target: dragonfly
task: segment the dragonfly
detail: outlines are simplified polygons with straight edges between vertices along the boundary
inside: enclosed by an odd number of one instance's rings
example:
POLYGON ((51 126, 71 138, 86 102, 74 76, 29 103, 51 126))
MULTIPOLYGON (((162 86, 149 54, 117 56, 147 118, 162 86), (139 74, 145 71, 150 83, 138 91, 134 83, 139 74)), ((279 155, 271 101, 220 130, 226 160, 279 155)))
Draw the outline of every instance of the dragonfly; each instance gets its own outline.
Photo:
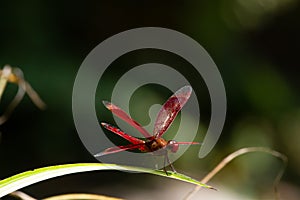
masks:
POLYGON ((116 146, 108 148, 101 152, 94 155, 96 157, 98 157, 106 155, 125 151, 130 150, 138 150, 141 152, 151 152, 155 155, 164 155, 164 170, 167 175, 166 162, 172 170, 172 171, 176 173, 176 171, 170 160, 168 156, 168 152, 176 153, 179 149, 179 145, 189 145, 200 144, 197 142, 178 142, 174 140, 165 140, 162 136, 168 129, 180 111, 186 103, 190 97, 192 92, 192 86, 184 86, 177 91, 166 101, 158 112, 154 126, 153 134, 151 134, 146 130, 137 122, 130 117, 127 113, 120 108, 108 101, 103 101, 103 103, 107 109, 111 111, 115 115, 133 127, 141 133, 144 137, 144 139, 140 139, 136 137, 130 135, 126 133, 118 128, 111 125, 107 123, 103 122, 101 124, 104 128, 118 135, 126 140, 130 142, 130 144, 121 146, 116 146))

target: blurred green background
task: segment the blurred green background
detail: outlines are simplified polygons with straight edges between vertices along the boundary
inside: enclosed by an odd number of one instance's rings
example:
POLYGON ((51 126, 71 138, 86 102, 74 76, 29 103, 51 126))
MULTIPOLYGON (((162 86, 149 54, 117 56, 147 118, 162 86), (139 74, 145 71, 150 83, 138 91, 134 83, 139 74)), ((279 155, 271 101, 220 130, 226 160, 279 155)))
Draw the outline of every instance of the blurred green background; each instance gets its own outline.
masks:
MULTIPOLYGON (((71 107, 72 89, 76 74, 83 60, 92 49, 108 37, 128 29, 147 26, 165 27, 179 31, 198 41, 208 52, 214 60, 223 78, 227 93, 228 107, 226 123, 220 139, 213 151, 205 159, 196 159, 199 148, 190 148, 185 155, 173 164, 179 171, 200 179, 224 157, 231 152, 243 147, 254 146, 266 146, 286 154, 290 159, 280 187, 283 199, 300 199, 300 120, 299 89, 300 15, 299 0, 231 0, 171 2, 147 1, 125 1, 121 2, 95 1, 65 2, 44 0, 46 1, 0 1, 0 65, 9 64, 22 69, 26 79, 48 105, 47 111, 39 111, 28 97, 24 99, 7 122, 0 127, 0 179, 30 169, 57 164, 81 162, 97 162, 81 143, 74 126, 71 107)), ((138 194, 143 194, 153 190, 159 193, 171 193, 174 182, 163 180, 164 186, 160 185, 162 179, 146 175, 115 172, 97 172, 58 178, 34 185, 23 190, 38 198, 69 192, 95 192, 113 196, 138 198, 138 194)), ((277 159, 263 154, 258 153, 243 156, 232 163, 213 180, 219 187, 227 187, 232 192, 254 199, 272 198, 272 183, 281 164, 277 159)), ((179 69, 183 61, 165 52, 147 50, 128 54, 113 63, 110 70, 102 84, 112 88, 116 80, 131 67, 139 64, 156 61, 179 69)), ((145 105, 149 106, 152 101, 165 100, 172 92, 157 86, 146 86, 144 92, 152 92, 155 97, 145 102, 142 93, 137 93, 131 104, 133 110, 130 114, 143 124, 147 124, 147 118, 143 116, 145 105)), ((206 130, 210 115, 210 103, 204 82, 190 72, 185 74, 201 95, 201 127, 198 135, 206 130)), ((13 85, 9 85, 3 96, 0 107, 2 112, 8 104, 17 88, 13 85)), ((110 113, 99 104, 97 108, 100 120, 113 122, 110 113), (101 116, 102 109, 105 114, 101 116)), ((96 96, 108 98, 110 93, 107 91, 96 96)), ((182 197, 192 188, 185 185, 182 197)), ((200 191, 195 199, 202 197, 200 191)))

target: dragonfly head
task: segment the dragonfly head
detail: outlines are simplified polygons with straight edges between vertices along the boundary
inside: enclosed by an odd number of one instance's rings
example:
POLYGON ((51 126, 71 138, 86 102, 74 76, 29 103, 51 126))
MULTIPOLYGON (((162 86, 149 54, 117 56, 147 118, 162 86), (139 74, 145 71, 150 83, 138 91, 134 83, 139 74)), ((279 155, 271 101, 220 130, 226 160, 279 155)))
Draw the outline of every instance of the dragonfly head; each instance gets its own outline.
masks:
POLYGON ((167 144, 167 147, 171 152, 176 153, 177 152, 179 148, 179 144, 174 140, 169 140, 167 144))

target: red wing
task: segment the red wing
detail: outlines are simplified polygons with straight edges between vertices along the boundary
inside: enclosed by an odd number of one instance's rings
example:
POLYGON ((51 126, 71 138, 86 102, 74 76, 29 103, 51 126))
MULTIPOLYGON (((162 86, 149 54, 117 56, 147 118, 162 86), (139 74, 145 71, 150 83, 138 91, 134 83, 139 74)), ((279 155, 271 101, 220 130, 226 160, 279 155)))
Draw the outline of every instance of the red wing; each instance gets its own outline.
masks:
POLYGON ((177 115, 178 113, 186 103, 188 100, 192 92, 192 88, 189 86, 184 86, 176 92, 167 100, 158 113, 154 127, 153 135, 157 138, 161 137, 167 130, 177 115))
POLYGON ((116 153, 128 150, 140 149, 143 150, 144 145, 143 143, 141 144, 131 144, 123 146, 117 146, 108 148, 101 152, 94 155, 94 157, 98 157, 109 154, 116 153))
POLYGON ((126 114, 125 111, 124 111, 115 105, 110 102, 104 101, 103 102, 103 103, 106 107, 108 109, 114 114, 126 122, 130 125, 137 129, 139 132, 143 134, 145 138, 151 137, 150 133, 149 133, 138 123, 126 114))
POLYGON ((101 125, 108 130, 120 136, 133 144, 143 144, 144 142, 143 140, 136 138, 127 134, 121 130, 117 128, 112 126, 112 125, 102 122, 101 125))

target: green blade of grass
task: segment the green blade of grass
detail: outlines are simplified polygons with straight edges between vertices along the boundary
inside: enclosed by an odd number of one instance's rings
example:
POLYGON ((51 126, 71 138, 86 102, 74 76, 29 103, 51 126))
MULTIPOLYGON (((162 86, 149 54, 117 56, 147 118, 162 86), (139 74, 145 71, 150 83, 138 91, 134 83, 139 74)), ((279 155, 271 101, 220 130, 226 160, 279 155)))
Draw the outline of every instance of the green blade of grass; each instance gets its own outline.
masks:
POLYGON ((201 186, 206 188, 213 189, 212 187, 202 183, 187 176, 179 173, 169 172, 167 176, 163 170, 155 170, 144 168, 112 164, 98 163, 79 163, 77 164, 66 164, 40 168, 15 175, 0 181, 0 198, 10 193, 25 187, 41 181, 56 177, 75 173, 92 171, 103 170, 118 170, 130 172, 136 172, 147 173, 155 175, 163 176, 169 178, 176 179, 181 181, 190 183, 201 186))

